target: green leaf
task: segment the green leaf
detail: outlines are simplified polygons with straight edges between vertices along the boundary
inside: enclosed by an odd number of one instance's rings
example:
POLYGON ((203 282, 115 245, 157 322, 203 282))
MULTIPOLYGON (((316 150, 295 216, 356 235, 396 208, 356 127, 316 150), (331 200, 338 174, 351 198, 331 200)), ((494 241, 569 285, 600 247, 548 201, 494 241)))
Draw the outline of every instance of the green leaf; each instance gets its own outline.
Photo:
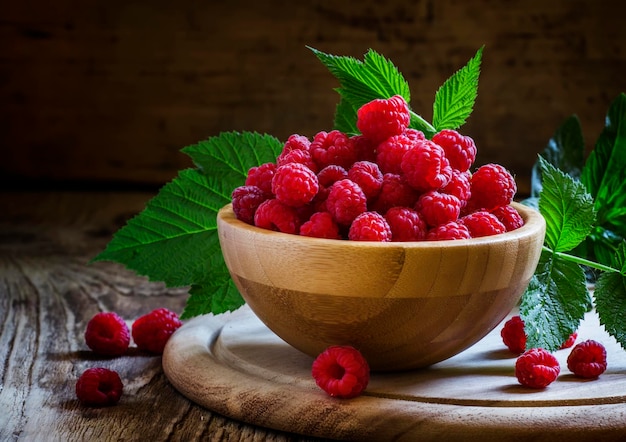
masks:
POLYGON ((596 304, 596 309, 600 318, 600 323, 604 326, 607 333, 615 338, 626 351, 626 274, 624 271, 626 266, 622 256, 621 273, 613 272, 609 272, 601 274, 596 283, 594 293, 596 304))
POLYGON ((525 330, 527 337, 527 348, 543 348, 549 351, 557 350, 561 345, 578 327, 585 314, 591 307, 591 300, 586 284, 584 271, 580 265, 562 258, 549 251, 543 250, 536 270, 527 289, 523 295, 520 307, 520 315, 525 323, 525 330))
MULTIPOLYGON (((554 134, 540 155, 550 164, 566 173, 576 179, 579 179, 584 163, 584 151, 585 147, 581 124, 577 116, 573 115, 564 121, 554 134)), ((538 196, 542 188, 541 169, 538 160, 534 165, 531 171, 531 196, 538 196)))
POLYGON ((218 314, 223 312, 235 310, 240 307, 245 303, 234 283, 232 279, 229 275, 222 275, 216 281, 201 285, 196 283, 191 286, 185 308, 181 316, 182 320, 208 313, 218 314))
POLYGON ((456 129, 464 124, 471 113, 478 93, 478 84, 483 48, 482 46, 466 65, 446 80, 436 93, 433 108, 433 125, 437 131, 444 129, 456 129))
POLYGON ((539 209, 546 221, 546 233, 545 242, 553 251, 562 252, 572 250, 585 239, 591 230, 595 221, 594 202, 580 181, 575 180, 570 176, 550 164, 540 156, 539 161, 543 178, 543 189, 539 198, 539 209))
POLYGON ((359 133, 356 123, 356 115, 358 108, 353 105, 348 101, 341 98, 336 108, 334 126, 335 129, 350 135, 354 135, 359 133))

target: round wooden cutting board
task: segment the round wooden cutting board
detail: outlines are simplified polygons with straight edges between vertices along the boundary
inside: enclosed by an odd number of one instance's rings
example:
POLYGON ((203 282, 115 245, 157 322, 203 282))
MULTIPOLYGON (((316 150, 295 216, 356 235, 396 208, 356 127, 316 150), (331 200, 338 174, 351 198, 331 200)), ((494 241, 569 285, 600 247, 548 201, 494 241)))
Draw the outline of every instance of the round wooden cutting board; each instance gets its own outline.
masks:
POLYGON ((351 400, 340 400, 329 397, 316 386, 310 374, 312 359, 291 347, 267 329, 245 305, 234 313, 202 316, 190 320, 171 337, 163 356, 163 367, 166 375, 175 388, 191 400, 211 410, 248 423, 304 435, 335 439, 385 441, 442 440, 519 441, 524 440, 543 441, 568 440, 585 441, 626 440, 626 353, 601 327, 595 314, 589 313, 580 328, 577 343, 592 338, 604 344, 608 355, 608 370, 596 380, 581 380, 568 372, 566 360, 571 349, 558 350, 555 354, 561 365, 561 373, 558 379, 543 391, 521 387, 514 375, 515 356, 505 348, 500 336, 501 324, 477 344, 452 358, 422 370, 398 373, 373 373, 365 393, 351 400))

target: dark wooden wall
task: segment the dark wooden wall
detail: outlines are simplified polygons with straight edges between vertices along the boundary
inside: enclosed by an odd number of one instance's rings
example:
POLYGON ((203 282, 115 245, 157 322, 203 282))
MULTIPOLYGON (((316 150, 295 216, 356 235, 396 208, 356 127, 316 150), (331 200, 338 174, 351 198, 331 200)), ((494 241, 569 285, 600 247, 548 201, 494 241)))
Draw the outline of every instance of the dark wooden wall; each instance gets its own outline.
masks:
POLYGON ((92 185, 105 186, 161 185, 190 163, 179 149, 224 130, 256 130, 284 139, 291 133, 310 135, 330 128, 337 96, 333 89, 337 82, 304 45, 335 54, 360 57, 371 47, 392 59, 411 84, 413 109, 430 119, 433 94, 443 81, 485 45, 478 100, 473 114, 462 130, 477 141, 480 163, 495 161, 505 165, 517 175, 521 193, 527 189, 530 167, 556 128, 570 114, 580 116, 589 148, 602 128, 604 115, 611 100, 626 89, 626 8, 621 0, 411 0, 348 1, 228 0, 139 0, 79 1, 3 0, 0 9, 0 180, 6 186, 92 185))

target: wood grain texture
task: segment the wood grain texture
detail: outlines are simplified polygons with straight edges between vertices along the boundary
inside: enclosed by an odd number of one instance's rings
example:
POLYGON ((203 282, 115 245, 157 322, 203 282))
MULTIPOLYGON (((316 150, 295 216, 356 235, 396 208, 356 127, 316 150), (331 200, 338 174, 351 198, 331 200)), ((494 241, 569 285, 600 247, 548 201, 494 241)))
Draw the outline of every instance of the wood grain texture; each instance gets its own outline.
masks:
POLYGON ((35 179, 88 183, 93 181, 162 184, 191 162, 178 151, 185 146, 225 130, 250 130, 271 133, 283 140, 293 132, 308 135, 330 128, 337 96, 332 89, 338 84, 304 45, 336 54, 360 57, 371 47, 392 59, 411 84, 413 108, 430 120, 433 95, 441 83, 485 44, 479 96, 474 113, 463 130, 478 142, 478 163, 499 162, 516 174, 522 194, 528 191, 530 167, 558 125, 572 113, 580 116, 589 149, 600 132, 608 105, 623 90, 626 67, 626 29, 622 22, 626 6, 621 0, 535 0, 496 2, 489 0, 401 0, 328 2, 322 1, 301 2, 236 0, 227 2, 168 1, 136 2, 113 0, 98 5, 59 0, 52 7, 40 0, 4 3, 0 25, 0 148, 3 152, 0 173, 4 180, 35 179))
POLYGON ((567 349, 554 353, 562 366, 560 377, 545 390, 530 390, 518 384, 514 375, 515 356, 505 348, 497 330, 463 353, 424 370, 387 374, 374 373, 364 393, 353 400, 339 400, 329 397, 316 386, 310 374, 313 358, 299 352, 282 341, 261 323, 247 306, 232 314, 198 317, 179 329, 168 343, 163 359, 164 372, 176 388, 192 400, 222 414, 260 425, 322 437, 364 441, 434 441, 447 440, 470 441, 543 441, 566 440, 589 441, 621 441, 626 433, 626 352, 600 328, 596 314, 589 314, 579 329, 579 340, 596 339, 606 346, 608 354, 608 369, 599 379, 591 381, 575 378, 566 368, 567 349))
POLYGON ((99 311, 116 311, 130 326, 135 318, 157 307, 166 307, 180 313, 187 297, 186 289, 165 289, 161 283, 151 283, 113 263, 88 264, 89 259, 102 249, 112 233, 142 208, 151 195, 144 193, 19 193, 0 193, 0 301, 0 440, 5 441, 195 441, 284 442, 314 439, 265 429, 228 418, 194 404, 176 391, 164 375, 160 357, 141 353, 133 344, 125 356, 113 359, 96 357, 85 345, 83 336, 86 324, 99 311), (89 408, 80 405, 74 394, 75 382, 85 369, 101 365, 117 371, 124 384, 124 393, 118 406, 105 408, 89 408))

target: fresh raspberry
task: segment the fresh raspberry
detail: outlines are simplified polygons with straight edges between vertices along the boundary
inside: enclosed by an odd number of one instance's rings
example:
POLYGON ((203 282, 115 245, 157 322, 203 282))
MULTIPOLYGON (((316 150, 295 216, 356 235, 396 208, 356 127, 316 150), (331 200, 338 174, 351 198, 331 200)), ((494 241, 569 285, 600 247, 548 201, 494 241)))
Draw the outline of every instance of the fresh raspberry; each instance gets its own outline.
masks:
POLYGON ((417 211, 406 207, 392 207, 384 215, 391 229, 392 235, 392 241, 398 242, 417 241, 425 240, 427 228, 426 224, 417 211))
POLYGON ((297 234, 301 225, 301 221, 295 208, 286 205, 275 199, 269 199, 260 204, 255 213, 254 220, 254 225, 258 227, 270 230, 293 234, 297 234))
POLYGON ((539 389, 545 388, 557 378, 560 372, 560 366, 557 359, 549 352, 540 348, 533 348, 525 352, 517 358, 515 366, 515 374, 520 384, 527 387, 539 389))
POLYGON ((367 210, 367 199, 359 185, 348 179, 343 179, 336 182, 330 187, 328 196, 326 202, 326 207, 338 224, 342 225, 349 226, 356 217, 367 210))
POLYGON ((376 152, 376 162, 383 173, 403 174, 401 166, 402 159, 407 152, 416 145, 416 140, 414 140, 404 134, 401 134, 390 137, 378 145, 376 152))
POLYGON ((511 231, 516 229, 524 225, 523 219, 519 213, 514 207, 510 205, 500 206, 490 212, 497 217, 500 222, 504 225, 507 231, 511 231))
POLYGON ((330 132, 320 131, 315 135, 310 147, 310 151, 314 160, 320 169, 332 164, 340 165, 347 170, 356 160, 357 154, 352 140, 344 133, 337 130, 333 130, 330 132))
POLYGON ((525 326, 524 322, 519 315, 516 315, 507 320, 501 330, 501 336, 504 343, 512 353, 521 354, 526 350, 526 344, 527 338, 524 327, 525 326))
POLYGON ((389 242, 392 238, 392 232, 390 227, 385 218, 377 212, 363 212, 356 217, 350 226, 348 234, 349 240, 356 241, 368 241, 389 242))
POLYGON ((368 385, 370 373, 368 363, 358 350, 349 346, 330 346, 316 358, 312 365, 312 375, 317 385, 328 394, 333 397, 344 398, 344 399, 356 397, 362 393, 368 385))
POLYGON ((363 135, 353 135, 351 138, 356 154, 356 161, 365 161, 376 162, 376 152, 377 144, 363 135))
POLYGON ((418 199, 415 208, 420 214, 428 226, 432 227, 454 221, 456 221, 460 213, 461 204, 458 198, 452 195, 446 194, 433 190, 423 193, 418 199))
POLYGON ((75 386, 76 397, 85 405, 96 407, 114 405, 118 403, 123 393, 123 384, 117 372, 105 368, 98 367, 87 369, 78 379, 75 386))
POLYGON ((326 212, 316 212, 311 216, 309 220, 303 223, 300 228, 300 235, 304 236, 333 239, 341 239, 339 228, 337 224, 330 213, 326 212))
POLYGON ((375 143, 379 143, 392 136, 401 134, 408 126, 410 122, 410 114, 408 106, 404 98, 398 94, 388 99, 377 99, 373 100, 359 108, 357 112, 357 127, 363 135, 370 139, 375 143))
POLYGON ((441 188, 441 192, 456 196, 461 203, 462 208, 465 206, 471 194, 470 187, 470 176, 469 172, 461 172, 455 169, 452 169, 451 178, 448 184, 441 188))
POLYGON ((233 210, 237 219, 252 225, 254 224, 254 215, 259 205, 263 202, 268 199, 268 194, 256 186, 250 185, 246 185, 235 188, 231 195, 233 210))
POLYGON ((402 170, 406 176, 409 184, 417 190, 422 192, 434 189, 438 189, 447 185, 451 178, 452 170, 442 148, 431 141, 427 140, 422 140, 417 142, 410 150, 406 152, 402 159, 401 166, 402 170))
POLYGON ((480 211, 471 213, 460 218, 459 221, 467 227, 472 237, 475 238, 503 233, 506 232, 506 227, 499 221, 495 215, 485 211, 480 211))
POLYGON ((592 379, 599 377, 607 369, 606 351, 605 347, 599 342, 592 340, 587 340, 576 345, 571 352, 567 359, 567 368, 576 375, 583 378, 592 379))
POLYGON ((289 206, 298 207, 307 204, 312 201, 319 189, 319 184, 317 176, 314 172, 303 164, 297 163, 287 163, 277 168, 272 181, 272 191, 275 195, 277 200, 289 206))
POLYGON ((250 168, 245 181, 245 185, 254 186, 259 188, 268 195, 272 194, 271 184, 276 168, 276 164, 272 163, 264 163, 264 164, 250 168))
POLYGON ((416 129, 408 128, 404 131, 404 135, 413 141, 423 140, 427 140, 423 132, 416 129))
POLYGON ((413 207, 419 195, 417 191, 409 185, 404 176, 390 173, 383 174, 383 181, 379 195, 372 204, 372 209, 382 214, 386 213, 390 208, 398 206, 413 207))
POLYGON ((434 241, 447 240, 467 239, 471 238, 469 231, 466 226, 462 224, 454 221, 439 225, 429 230, 425 239, 434 241))
POLYGON ((114 312, 101 312, 93 316, 87 325, 86 330, 84 335, 87 346, 93 351, 98 354, 106 356, 119 356, 124 354, 129 346, 130 340, 130 336, 128 327, 122 318, 114 312))
POLYGON ((517 190, 516 184, 512 175, 502 165, 491 163, 479 167, 473 174, 471 180, 471 195, 468 204, 473 210, 492 210, 500 206, 510 205, 517 190))
POLYGON ((284 157, 288 155, 295 150, 305 151, 309 151, 311 142, 307 137, 302 135, 296 134, 291 134, 288 138, 284 145, 282 150, 277 159, 277 164, 283 161, 284 157))
POLYGON ((317 175, 320 186, 326 187, 330 187, 334 183, 342 179, 348 178, 348 173, 345 168, 338 165, 329 165, 320 170, 317 175))
POLYGON ((299 163, 304 165, 308 168, 314 172, 317 172, 318 168, 316 163, 313 160, 311 153, 307 150, 300 150, 296 149, 282 155, 278 157, 277 162, 277 166, 281 166, 288 163, 299 163))
POLYGON ((477 152, 476 146, 472 138, 462 135, 454 130, 448 129, 444 129, 432 137, 432 141, 441 146, 444 150, 451 167, 462 172, 468 171, 475 160, 477 152))
POLYGON ((578 334, 577 332, 573 332, 568 338, 560 347, 560 349, 564 349, 569 348, 573 346, 578 336, 578 334))
POLYGON ((162 354, 166 344, 170 337, 182 324, 177 314, 165 308, 158 308, 136 319, 132 325, 132 336, 135 343, 139 349, 148 352, 158 354, 162 354))
POLYGON ((368 200, 375 198, 380 192, 383 180, 383 175, 376 163, 365 161, 356 161, 348 171, 348 178, 358 184, 362 189, 368 200))

